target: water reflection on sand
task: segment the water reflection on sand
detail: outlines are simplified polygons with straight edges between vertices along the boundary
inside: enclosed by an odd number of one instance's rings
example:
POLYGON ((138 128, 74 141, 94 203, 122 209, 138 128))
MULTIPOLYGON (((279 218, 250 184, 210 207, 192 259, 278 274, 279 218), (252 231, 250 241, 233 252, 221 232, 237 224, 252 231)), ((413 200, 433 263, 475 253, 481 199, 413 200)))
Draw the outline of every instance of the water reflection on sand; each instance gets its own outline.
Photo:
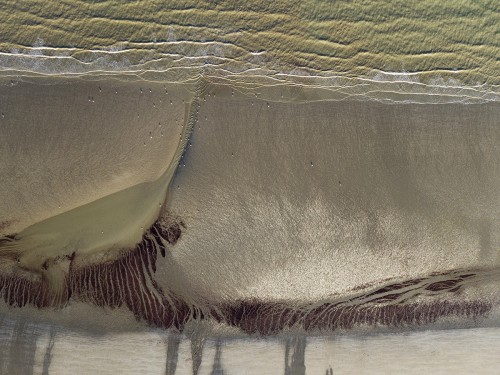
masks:
POLYGON ((10 312, 0 316, 0 374, 67 374, 69 368, 73 374, 113 374, 118 372, 122 374, 244 374, 325 374, 420 373, 424 372, 464 374, 474 373, 493 374, 500 364, 498 349, 500 342, 500 328, 483 328, 463 330, 428 330, 398 333, 361 334, 314 337, 298 334, 289 334, 265 339, 252 337, 207 335, 203 330, 186 334, 156 330, 101 335, 70 329, 59 324, 37 322, 24 318, 19 318, 10 312))

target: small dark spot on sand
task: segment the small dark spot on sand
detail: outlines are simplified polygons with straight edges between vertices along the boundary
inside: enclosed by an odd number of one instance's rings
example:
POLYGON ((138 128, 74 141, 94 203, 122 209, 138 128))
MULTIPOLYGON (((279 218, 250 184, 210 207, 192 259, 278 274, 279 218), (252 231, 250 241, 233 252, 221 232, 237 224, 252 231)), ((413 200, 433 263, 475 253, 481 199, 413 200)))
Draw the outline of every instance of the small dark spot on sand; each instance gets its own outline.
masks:
POLYGON ((177 223, 173 223, 167 230, 166 234, 166 238, 167 240, 170 244, 174 244, 177 242, 181 235, 181 229, 179 224, 177 223))
POLYGON ((13 223, 13 221, 11 220, 3 220, 5 221, 0 221, 0 233, 13 223))
POLYGON ((453 279, 449 280, 445 280, 432 283, 428 285, 425 289, 427 290, 436 292, 445 290, 449 290, 455 287, 460 283, 460 279, 453 279))

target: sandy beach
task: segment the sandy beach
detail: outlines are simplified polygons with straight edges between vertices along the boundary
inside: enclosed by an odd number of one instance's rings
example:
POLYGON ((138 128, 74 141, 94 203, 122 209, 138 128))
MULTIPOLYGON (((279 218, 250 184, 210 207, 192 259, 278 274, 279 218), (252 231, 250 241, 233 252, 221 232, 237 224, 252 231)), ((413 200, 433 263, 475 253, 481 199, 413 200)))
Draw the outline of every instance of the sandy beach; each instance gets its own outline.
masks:
POLYGON ((461 2, 427 0, 417 3, 289 1, 236 1, 147 3, 7 1, 0 8, 0 167, 0 375, 86 373, 240 374, 373 373, 494 373, 499 365, 495 350, 500 342, 500 192, 500 90, 498 6, 491 1, 461 2))
MULTIPOLYGON (((5 299, 15 305, 33 303, 41 308, 73 299, 111 307, 126 305, 136 317, 154 325, 181 327, 199 312, 229 326, 238 300, 262 310, 272 303, 302 310, 288 325, 309 324, 304 314, 319 312, 306 304, 324 302, 332 308, 356 290, 372 291, 390 281, 405 286, 429 280, 410 293, 402 287, 399 299, 419 304, 452 303, 434 318, 424 319, 418 324, 434 323, 437 317, 463 313, 454 303, 464 303, 464 316, 484 314, 498 306, 498 185, 498 104, 486 100, 464 105, 443 95, 443 102, 398 102, 375 81, 371 93, 353 98, 331 97, 332 88, 263 85, 259 87, 217 84, 215 78, 204 78, 185 84, 146 82, 128 77, 111 76, 97 81, 83 77, 29 77, 3 84, 4 175, 14 175, 2 184, 4 255, 5 299), (25 279, 28 297, 15 296, 17 277, 25 279), (134 297, 139 290, 158 303, 159 311, 134 297), (113 274, 127 276, 95 285, 91 277, 108 279, 113 274), (47 287, 52 291, 40 301, 30 295, 47 287), (445 283, 436 295, 423 292, 436 283, 445 283)), ((371 318, 354 322, 346 314, 338 328, 368 323, 371 318)), ((286 327, 255 324, 251 330, 274 332, 286 327)), ((324 327, 337 327, 328 319, 324 327)), ((433 95, 421 92, 419 98, 433 95)))

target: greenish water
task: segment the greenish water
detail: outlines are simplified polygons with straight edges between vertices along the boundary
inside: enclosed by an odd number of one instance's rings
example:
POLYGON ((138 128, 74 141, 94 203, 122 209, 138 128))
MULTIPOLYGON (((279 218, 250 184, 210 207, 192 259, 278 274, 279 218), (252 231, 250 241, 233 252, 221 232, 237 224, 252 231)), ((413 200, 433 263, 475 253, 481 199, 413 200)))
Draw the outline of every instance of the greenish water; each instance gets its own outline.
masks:
POLYGON ((500 4, 495 1, 446 1, 430 0, 414 2, 400 1, 245 1, 159 1, 137 2, 101 1, 96 2, 76 1, 51 2, 31 1, 5 1, 0 4, 1 33, 0 46, 0 67, 56 73, 96 70, 169 70, 179 79, 179 72, 172 72, 176 68, 211 66, 226 71, 239 72, 257 69, 266 75, 295 72, 311 75, 338 75, 346 77, 372 77, 378 72, 418 73, 418 80, 427 83, 440 79, 445 84, 466 83, 470 85, 483 84, 496 85, 500 84, 500 37, 500 4), (56 61, 48 56, 60 56, 56 61))

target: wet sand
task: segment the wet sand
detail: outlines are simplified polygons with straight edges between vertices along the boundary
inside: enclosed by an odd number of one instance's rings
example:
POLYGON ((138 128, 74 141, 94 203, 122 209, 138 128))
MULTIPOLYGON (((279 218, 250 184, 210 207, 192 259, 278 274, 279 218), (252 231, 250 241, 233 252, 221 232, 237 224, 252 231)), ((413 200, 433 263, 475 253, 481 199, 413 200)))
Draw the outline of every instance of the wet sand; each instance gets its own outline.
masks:
POLYGON ((232 88, 201 77, 197 82, 182 86, 110 78, 95 82, 74 78, 32 78, 3 86, 5 106, 6 173, 16 168, 27 171, 21 178, 52 183, 39 187, 40 200, 34 200, 33 184, 13 179, 3 184, 7 203, 2 248, 2 291, 5 302, 14 306, 60 307, 78 302, 110 308, 126 308, 139 320, 156 327, 183 329, 190 321, 202 319, 250 333, 270 335, 293 327, 309 331, 438 324, 479 325, 496 319, 498 307, 498 169, 497 103, 439 104, 380 102, 387 93, 378 91, 378 99, 334 100, 314 94, 313 87, 284 94, 274 86, 232 88), (15 99, 39 117, 39 128, 24 114, 15 99), (119 89, 124 92, 122 101, 117 101, 119 89), (55 105, 69 111, 53 111, 55 105))
MULTIPOLYGON (((499 197, 498 193, 500 156, 497 149, 500 139, 498 124, 499 106, 495 103, 472 105, 448 104, 384 104, 367 101, 343 101, 296 104, 270 101, 233 94, 229 89, 226 93, 215 92, 201 104, 191 142, 173 182, 168 207, 185 221, 187 229, 165 267, 180 267, 192 290, 206 297, 318 300, 359 286, 392 277, 418 277, 454 269, 499 267, 499 197)), ((158 275, 170 281, 167 271, 158 275)))
POLYGON ((69 367, 76 374, 86 374, 90 373, 113 374, 119 369, 120 373, 127 374, 147 373, 168 375, 241 373, 276 374, 377 374, 381 371, 388 374, 420 374, 422 369, 439 374, 469 374, 473 372, 484 374, 495 374, 499 364, 497 350, 500 340, 499 328, 410 332, 403 335, 387 334, 365 335, 341 335, 334 337, 308 337, 292 334, 265 340, 261 339, 224 336, 203 338, 195 334, 183 335, 152 330, 142 331, 92 333, 64 327, 56 324, 45 324, 16 316, 0 316, 0 374, 66 374, 69 367))
POLYGON ((139 243, 144 233, 158 218, 164 207, 168 186, 187 141, 190 89, 189 85, 166 86, 149 82, 117 80, 112 77, 91 81, 68 77, 38 77, 34 80, 20 75, 17 80, 3 80, 1 100, 2 114, 2 174, 6 177, 1 185, 2 205, 0 248, 2 295, 9 305, 23 306, 28 303, 40 307, 59 306, 65 303, 72 293, 66 286, 72 273, 83 275, 83 269, 92 264, 101 264, 120 257, 139 243))
POLYGON ((187 102, 191 94, 181 86, 171 86, 169 94, 162 84, 141 81, 129 82, 123 80, 102 77, 98 80, 84 80, 76 78, 39 77, 33 80, 28 77, 18 76, 13 79, 4 77, 0 83, 1 132, 0 172, 4 177, 0 186, 0 194, 5 198, 0 201, 1 223, 0 235, 16 233, 30 225, 141 183, 157 180, 172 162, 180 140, 187 102))
MULTIPOLYGON (((260 371, 333 371, 336 363, 326 363, 321 344, 306 350, 309 336, 387 332, 400 333, 443 328, 453 335, 457 328, 499 327, 498 191, 498 104, 485 101, 466 105, 443 100, 443 104, 425 104, 425 93, 419 103, 398 103, 383 90, 370 97, 348 100, 308 87, 283 90, 284 86, 236 87, 216 84, 213 78, 183 86, 123 79, 30 78, 2 86, 4 174, 15 177, 3 181, 3 232, 14 243, 31 233, 55 233, 46 246, 35 239, 30 257, 2 263, 2 315, 5 331, 17 332, 3 344, 9 351, 1 371, 45 371, 77 365, 78 359, 67 355, 68 330, 77 328, 76 343, 94 342, 111 352, 126 334, 133 343, 151 347, 150 330, 157 326, 170 332, 167 341, 159 330, 152 334, 161 342, 155 362, 135 363, 143 369, 167 373, 210 372, 223 368, 251 368, 250 363, 233 361, 248 347, 254 357, 263 352, 251 345, 268 345, 260 371), (300 335, 273 344, 271 337, 291 331, 300 335), (106 234, 81 231, 87 225, 97 230, 108 224, 106 234), (268 364, 285 355, 285 367, 276 368, 268 364), (133 222, 144 209, 150 222, 133 222), (201 351, 208 339, 212 361, 201 351), (38 264, 42 269, 33 274, 24 265, 38 264), (248 342, 249 334, 260 336, 262 341, 248 342), (66 238, 73 247, 61 246, 60 238, 66 238), (14 315, 25 320, 10 324, 14 315), (107 231, 121 228, 113 238, 107 231), (128 237, 133 226, 136 239, 128 237)), ((417 361, 425 354, 412 352, 389 370, 417 361)), ((113 369, 123 362, 121 349, 103 368, 113 369)), ((485 333, 477 333, 478 346, 486 344, 485 333)), ((485 354, 485 371, 494 366, 492 359, 485 354)), ((347 349, 344 341, 334 351, 347 349)))

